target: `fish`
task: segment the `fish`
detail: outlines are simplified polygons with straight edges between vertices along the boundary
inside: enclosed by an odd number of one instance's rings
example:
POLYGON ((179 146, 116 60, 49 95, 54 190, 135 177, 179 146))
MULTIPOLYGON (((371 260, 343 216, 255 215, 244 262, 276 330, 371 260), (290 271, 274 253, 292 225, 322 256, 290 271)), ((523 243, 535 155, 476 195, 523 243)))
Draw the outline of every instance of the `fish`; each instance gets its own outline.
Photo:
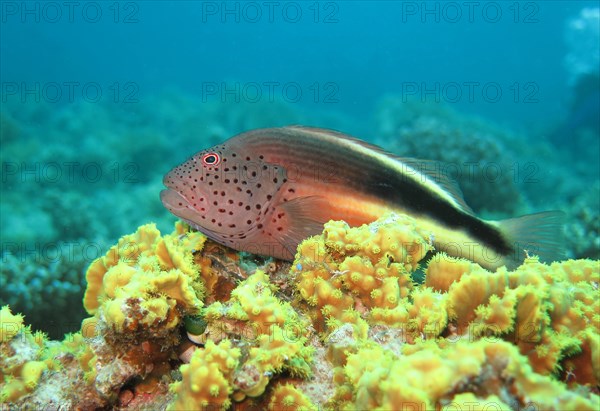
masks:
POLYGON ((465 202, 455 181, 437 170, 432 161, 398 157, 374 145, 334 130, 302 126, 288 126, 251 130, 237 135, 222 143, 198 152, 166 174, 163 179, 165 189, 160 192, 161 202, 170 212, 215 241, 236 250, 292 261, 299 243, 311 236, 320 234, 328 220, 344 220, 352 227, 371 223, 387 212, 409 215, 417 220, 420 227, 430 231, 434 247, 452 256, 467 258, 490 270, 505 265, 513 268, 521 263, 528 252, 549 261, 558 258, 562 252, 561 231, 564 212, 550 211, 499 221, 488 221, 478 218, 465 202))

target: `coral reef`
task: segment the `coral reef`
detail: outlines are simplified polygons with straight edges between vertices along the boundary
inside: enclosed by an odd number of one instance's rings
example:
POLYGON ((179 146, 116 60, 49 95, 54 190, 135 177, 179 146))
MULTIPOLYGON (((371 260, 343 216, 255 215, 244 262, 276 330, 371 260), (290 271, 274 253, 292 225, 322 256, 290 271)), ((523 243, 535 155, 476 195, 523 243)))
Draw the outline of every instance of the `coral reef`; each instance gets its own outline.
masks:
POLYGON ((298 289, 302 297, 311 307, 317 329, 323 329, 325 321, 349 321, 348 314, 356 305, 363 309, 395 306, 412 289, 412 280, 409 273, 414 270, 431 246, 428 242, 429 233, 422 233, 410 218, 391 214, 384 217, 371 225, 351 229, 345 222, 330 222, 325 225, 323 236, 309 238, 299 245, 297 255, 293 265, 292 274, 298 277, 298 289))
POLYGON ((173 409, 187 410, 191 409, 211 407, 227 409, 231 404, 230 396, 233 391, 230 381, 233 373, 239 365, 240 350, 231 346, 231 341, 226 340, 216 345, 210 340, 202 350, 196 350, 188 364, 181 365, 182 381, 174 383, 172 387, 173 391, 178 394, 173 409))
POLYGON ((366 347, 353 354, 349 355, 344 370, 346 387, 342 390, 341 407, 352 407, 358 409, 434 409, 438 407, 459 407, 468 403, 481 408, 520 409, 524 407, 532 407, 538 409, 590 409, 593 403, 570 391, 562 384, 533 373, 527 361, 514 347, 507 343, 480 341, 474 342, 459 341, 443 348, 438 345, 424 342, 417 343, 399 357, 379 346, 366 347), (356 392, 351 401, 344 401, 344 395, 348 391, 356 392))
POLYGON ((2 275, 0 291, 0 299, 3 304, 7 304, 16 312, 32 313, 32 319, 27 322, 35 329, 41 329, 53 338, 61 338, 65 333, 70 332, 77 328, 81 318, 85 317, 85 311, 81 304, 81 298, 86 286, 83 270, 79 267, 89 264, 88 260, 75 253, 64 259, 59 259, 62 252, 67 253, 73 249, 74 243, 49 243, 44 249, 38 248, 41 253, 34 252, 26 255, 7 252, 2 255, 2 275), (53 301, 53 309, 61 313, 66 313, 64 317, 57 318, 48 317, 47 301, 53 301), (39 259, 39 255, 46 255, 47 258, 39 259))
POLYGON ((86 275, 88 286, 84 298, 84 306, 88 313, 102 319, 109 335, 115 334, 114 338, 119 339, 124 334, 132 334, 140 338, 157 340, 170 337, 173 329, 182 323, 184 316, 197 314, 202 306, 201 299, 204 293, 204 286, 201 277, 201 268, 197 266, 193 260, 193 253, 198 252, 203 248, 206 238, 200 233, 186 233, 182 224, 178 223, 174 234, 162 236, 154 224, 142 226, 134 234, 125 236, 102 257, 94 261, 90 266, 86 275))
POLYGON ((301 242, 293 264, 254 261, 214 243, 178 222, 172 234, 162 235, 153 224, 143 225, 134 233, 126 236, 88 267, 84 306, 91 316, 82 322, 81 330, 59 342, 31 332, 20 315, 14 315, 7 306, 0 310, 0 390, 4 407, 64 406, 69 408, 196 409, 427 409, 468 406, 472 408, 596 410, 600 404, 600 331, 600 261, 576 260, 542 264, 533 255, 515 270, 486 271, 477 264, 438 253, 422 265, 432 248, 430 234, 409 217, 389 213, 370 225, 352 228, 337 220, 327 223, 322 234, 301 242), (415 281, 415 272, 424 270, 424 281, 415 281))
POLYGON ((119 105, 79 101, 64 106, 20 101, 19 96, 6 96, 0 115, 3 162, 0 206, 2 241, 0 276, 0 303, 26 315, 29 324, 56 339, 62 338, 64 332, 75 332, 84 314, 79 303, 85 289, 82 275, 93 260, 103 255, 122 234, 153 220, 160 230, 170 230, 171 218, 158 199, 162 176, 169 166, 180 162, 187 151, 179 148, 211 146, 239 132, 258 127, 297 124, 313 124, 349 132, 372 141, 399 155, 444 161, 452 165, 439 171, 456 176, 470 205, 485 218, 505 218, 549 208, 563 209, 568 213, 566 243, 567 256, 571 258, 599 258, 597 201, 598 169, 591 147, 598 139, 593 133, 584 140, 573 162, 542 139, 519 134, 485 120, 465 115, 443 105, 405 101, 399 96, 384 96, 376 108, 374 124, 361 131, 354 120, 334 111, 312 111, 281 102, 244 103, 209 101, 175 89, 149 95, 135 104, 119 105), (45 307, 40 301, 53 300, 61 314, 60 324, 48 321, 45 307))
POLYGON ((0 183, 0 230, 2 234, 0 277, 0 305, 10 304, 13 309, 26 315, 29 323, 59 340, 65 332, 74 332, 84 315, 79 304, 85 288, 82 275, 93 260, 103 255, 120 236, 149 221, 154 221, 161 230, 169 230, 173 219, 162 205, 157 194, 162 187, 161 180, 169 165, 179 163, 187 153, 180 148, 210 146, 239 132, 258 127, 294 124, 321 124, 341 129, 352 123, 337 113, 304 111, 293 105, 278 101, 251 103, 204 101, 199 97, 176 89, 146 96, 133 104, 116 105, 109 101, 94 102, 76 101, 71 104, 60 105, 21 99, 18 95, 4 95, 0 117, 0 137, 2 145, 2 176, 0 183), (38 301, 56 300, 56 310, 61 313, 61 324, 49 324, 46 307, 38 301))

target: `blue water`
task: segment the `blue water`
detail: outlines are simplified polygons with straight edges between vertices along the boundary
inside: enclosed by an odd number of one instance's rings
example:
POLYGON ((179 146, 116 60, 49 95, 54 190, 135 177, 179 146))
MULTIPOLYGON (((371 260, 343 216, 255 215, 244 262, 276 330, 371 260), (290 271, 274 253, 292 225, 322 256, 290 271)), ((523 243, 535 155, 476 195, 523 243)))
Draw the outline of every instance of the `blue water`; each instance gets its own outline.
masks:
MULTIPOLYGON (((300 83, 302 90, 302 103, 310 104, 316 99, 320 106, 359 115, 372 111, 374 102, 384 93, 402 92, 429 100, 445 100, 467 111, 519 126, 536 125, 561 113, 568 101, 567 75, 563 58, 567 51, 564 42, 565 20, 586 6, 595 6, 597 2, 568 1, 534 2, 398 2, 391 1, 293 2, 182 2, 138 1, 117 3, 100 2, 69 8, 59 2, 52 6, 39 2, 3 2, 1 41, 3 63, 0 70, 3 82, 98 82, 105 87, 115 82, 135 82, 140 96, 173 85, 191 93, 213 95, 202 87, 214 82, 300 83), (333 98, 330 103, 322 103, 327 95, 333 98)), ((269 88, 263 85, 261 92, 265 95, 269 88)), ((285 92, 280 86, 275 93, 285 92)))

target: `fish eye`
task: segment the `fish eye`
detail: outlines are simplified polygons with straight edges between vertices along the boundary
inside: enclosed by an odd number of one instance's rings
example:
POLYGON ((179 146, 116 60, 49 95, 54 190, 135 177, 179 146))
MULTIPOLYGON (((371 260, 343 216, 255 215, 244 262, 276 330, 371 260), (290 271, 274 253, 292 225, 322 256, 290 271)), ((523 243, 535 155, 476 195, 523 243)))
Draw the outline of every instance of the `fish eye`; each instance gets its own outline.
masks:
POLYGON ((202 161, 203 165, 210 166, 214 166, 218 165, 221 161, 221 158, 219 154, 214 152, 211 152, 206 154, 202 157, 202 161))

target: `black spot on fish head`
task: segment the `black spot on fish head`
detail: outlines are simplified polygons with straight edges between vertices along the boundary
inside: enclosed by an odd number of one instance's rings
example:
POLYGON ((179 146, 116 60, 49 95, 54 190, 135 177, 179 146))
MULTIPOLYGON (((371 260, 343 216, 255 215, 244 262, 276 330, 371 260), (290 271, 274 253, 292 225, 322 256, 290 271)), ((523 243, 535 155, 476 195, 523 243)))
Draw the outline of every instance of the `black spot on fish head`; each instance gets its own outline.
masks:
POLYGON ((197 154, 178 166, 174 168, 165 175, 163 179, 163 184, 168 188, 161 193, 161 199, 166 208, 170 210, 172 213, 181 218, 198 225, 201 220, 205 219, 211 208, 209 200, 210 196, 209 191, 210 187, 213 183, 208 184, 207 173, 213 173, 218 169, 222 159, 221 153, 222 147, 214 147, 197 154))
POLYGON ((272 210, 271 202, 285 180, 283 167, 267 163, 262 154, 251 153, 243 148, 225 143, 197 153, 184 163, 170 171, 162 181, 169 188, 161 193, 162 202, 172 213, 189 222, 215 240, 226 245, 232 245, 251 238, 252 234, 262 229, 266 217, 272 210))

